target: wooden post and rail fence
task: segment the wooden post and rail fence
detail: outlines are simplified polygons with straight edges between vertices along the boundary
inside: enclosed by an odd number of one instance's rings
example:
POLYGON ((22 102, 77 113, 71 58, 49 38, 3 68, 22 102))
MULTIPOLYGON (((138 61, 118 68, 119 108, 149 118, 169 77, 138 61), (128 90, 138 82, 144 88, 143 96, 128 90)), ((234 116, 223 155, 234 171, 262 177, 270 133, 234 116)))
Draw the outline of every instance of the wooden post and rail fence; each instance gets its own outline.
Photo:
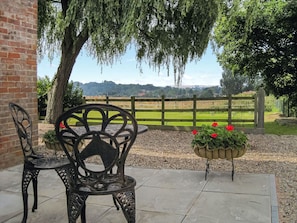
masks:
POLYGON ((114 104, 124 108, 131 112, 136 118, 139 123, 149 125, 150 128, 166 129, 187 130, 199 127, 198 123, 211 122, 223 122, 240 127, 242 123, 250 123, 252 127, 247 128, 241 127, 247 132, 260 133, 264 133, 264 121, 265 99, 265 93, 263 89, 260 89, 257 93, 252 96, 245 96, 241 97, 237 96, 220 97, 208 98, 198 98, 194 95, 188 98, 167 98, 163 96, 160 98, 138 98, 134 96, 129 98, 117 97, 113 98, 108 96, 102 97, 85 97, 86 103, 101 103, 114 104), (252 118, 240 118, 236 117, 241 113, 253 113, 252 118), (219 114, 225 113, 227 117, 222 117, 222 115, 216 117, 217 112, 219 114), (208 113, 207 117, 203 117, 203 113, 208 113), (171 117, 170 119, 170 114, 176 114, 171 117), (145 113, 145 117, 140 115, 145 113), (147 115, 151 113, 153 115, 147 115))

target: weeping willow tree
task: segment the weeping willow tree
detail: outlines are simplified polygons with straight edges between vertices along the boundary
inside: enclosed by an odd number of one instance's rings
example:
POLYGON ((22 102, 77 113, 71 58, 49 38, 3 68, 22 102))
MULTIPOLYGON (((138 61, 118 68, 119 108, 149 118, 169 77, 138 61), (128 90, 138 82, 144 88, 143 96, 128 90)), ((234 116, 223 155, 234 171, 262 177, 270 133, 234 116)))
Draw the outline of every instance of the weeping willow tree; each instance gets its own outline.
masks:
POLYGON ((38 0, 38 26, 39 52, 40 56, 46 55, 50 58, 59 54, 60 60, 49 95, 47 110, 46 121, 53 124, 62 111, 62 99, 74 65, 80 51, 84 47, 90 55, 96 58, 99 64, 111 65, 124 54, 128 46, 132 43, 136 48, 136 58, 139 64, 143 61, 147 61, 151 67, 159 69, 164 67, 173 72, 175 83, 180 83, 187 63, 194 60, 198 60, 203 54, 208 44, 211 31, 219 11, 219 0, 92 0, 38 0))

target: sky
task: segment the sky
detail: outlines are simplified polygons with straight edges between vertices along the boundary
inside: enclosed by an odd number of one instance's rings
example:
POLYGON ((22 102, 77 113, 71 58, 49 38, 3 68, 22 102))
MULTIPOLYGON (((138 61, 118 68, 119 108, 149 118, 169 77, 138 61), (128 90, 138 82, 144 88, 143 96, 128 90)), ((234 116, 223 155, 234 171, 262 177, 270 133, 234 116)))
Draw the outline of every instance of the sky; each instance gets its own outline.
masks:
MULTIPOLYGON (((101 66, 96 60, 89 56, 83 50, 79 55, 73 68, 70 80, 82 82, 80 83, 96 82, 100 83, 104 81, 112 81, 118 84, 142 84, 140 85, 151 84, 157 86, 174 86, 174 76, 172 71, 168 77, 166 69, 161 69, 160 72, 151 68, 143 62, 142 67, 142 73, 137 66, 135 49, 131 48, 121 57, 119 61, 111 66, 101 66)), ((195 85, 212 86, 218 85, 222 76, 222 69, 218 63, 216 58, 209 45, 204 54, 198 62, 191 62, 186 65, 185 73, 183 77, 181 86, 191 86, 195 85)), ((39 77, 49 76, 51 79, 56 71, 59 64, 59 59, 57 58, 50 62, 48 58, 44 57, 38 64, 37 69, 37 73, 39 77)))

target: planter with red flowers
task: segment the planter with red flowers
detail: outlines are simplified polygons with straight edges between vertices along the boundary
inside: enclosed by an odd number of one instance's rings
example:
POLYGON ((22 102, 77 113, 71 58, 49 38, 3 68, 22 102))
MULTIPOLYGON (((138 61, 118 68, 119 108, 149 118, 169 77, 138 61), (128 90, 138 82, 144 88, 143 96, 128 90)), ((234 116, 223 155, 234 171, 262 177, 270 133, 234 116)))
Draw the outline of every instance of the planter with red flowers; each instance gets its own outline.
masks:
MULTIPOLYGON (((56 134, 55 130, 48 130, 48 131, 44 133, 43 137, 43 141, 45 144, 46 148, 51 150, 58 151, 63 151, 63 149, 61 145, 56 136, 56 134)), ((72 147, 70 142, 69 145, 66 145, 68 151, 72 151, 72 147)), ((60 127, 61 129, 65 128, 64 124, 62 123, 60 123, 60 127)))
POLYGON ((193 130, 194 139, 192 141, 192 147, 196 155, 203 158, 207 158, 205 179, 207 179, 207 175, 209 171, 209 161, 215 159, 224 159, 228 160, 232 162, 232 181, 234 174, 234 167, 233 158, 237 158, 243 156, 247 149, 247 138, 246 134, 240 131, 234 129, 234 126, 228 125, 221 128, 215 121, 213 124, 209 126, 203 125, 200 130, 193 130))

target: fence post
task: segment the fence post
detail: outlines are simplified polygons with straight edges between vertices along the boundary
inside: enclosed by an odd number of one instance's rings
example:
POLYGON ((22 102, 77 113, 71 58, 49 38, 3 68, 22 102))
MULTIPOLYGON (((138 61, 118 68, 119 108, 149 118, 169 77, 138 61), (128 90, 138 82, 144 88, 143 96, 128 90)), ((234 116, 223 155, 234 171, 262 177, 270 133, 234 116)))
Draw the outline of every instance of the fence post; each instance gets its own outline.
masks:
POLYGON ((258 124, 258 96, 257 92, 254 96, 254 128, 257 128, 258 124))
POLYGON ((161 101, 162 105, 161 118, 161 125, 164 126, 165 124, 165 120, 164 122, 165 116, 165 97, 166 96, 162 95, 162 103, 161 101))
POLYGON ((257 129, 262 133, 264 133, 264 118, 265 102, 265 92, 263 88, 260 88, 257 95, 258 95, 258 114, 257 129))
POLYGON ((289 117, 289 112, 288 114, 289 109, 288 104, 288 100, 284 99, 283 99, 282 114, 287 117, 289 117))
POLYGON ((290 117, 290 106, 289 99, 290 99, 288 96, 287 103, 287 117, 290 117))
POLYGON ((193 95, 193 127, 196 127, 196 111, 197 107, 196 109, 197 100, 197 96, 195 95, 193 95))
POLYGON ((106 95, 106 104, 109 104, 109 97, 110 96, 106 95))
POLYGON ((133 116, 134 118, 136 114, 135 107, 135 96, 131 96, 131 113, 133 116))
POLYGON ((232 94, 228 95, 228 125, 231 125, 232 123, 231 124, 232 120, 232 95, 230 95, 232 94))

